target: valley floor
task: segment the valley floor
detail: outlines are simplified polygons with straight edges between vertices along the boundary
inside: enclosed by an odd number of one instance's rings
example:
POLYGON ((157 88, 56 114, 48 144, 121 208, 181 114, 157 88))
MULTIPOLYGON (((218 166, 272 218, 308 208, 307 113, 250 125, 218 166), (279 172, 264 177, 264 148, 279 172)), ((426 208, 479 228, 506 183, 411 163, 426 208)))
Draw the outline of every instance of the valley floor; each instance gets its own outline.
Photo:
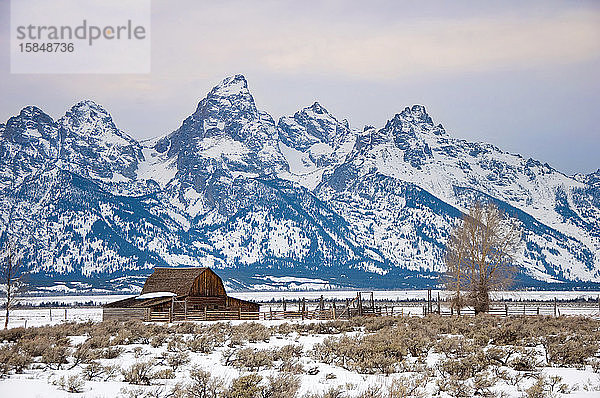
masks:
POLYGON ((0 396, 39 397, 239 397, 311 397, 349 397, 376 398, 399 397, 461 397, 478 396, 501 397, 596 397, 600 392, 600 320, 587 317, 450 317, 432 315, 425 317, 401 317, 355 318, 349 321, 304 322, 292 321, 181 323, 171 325, 142 323, 72 322, 33 328, 14 328, 0 332, 0 396))

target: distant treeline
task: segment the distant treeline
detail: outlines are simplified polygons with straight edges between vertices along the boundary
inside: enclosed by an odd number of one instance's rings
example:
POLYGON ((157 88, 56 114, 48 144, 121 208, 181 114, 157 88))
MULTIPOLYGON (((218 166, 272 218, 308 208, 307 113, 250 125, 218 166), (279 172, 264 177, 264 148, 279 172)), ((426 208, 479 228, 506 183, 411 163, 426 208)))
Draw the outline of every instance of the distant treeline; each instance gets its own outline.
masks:
MULTIPOLYGON (((81 307, 97 307, 102 305, 101 303, 91 300, 83 302, 65 302, 55 301, 51 302, 31 303, 20 303, 18 302, 13 305, 13 308, 58 308, 81 307)), ((5 303, 0 304, 0 308, 5 308, 5 303)))

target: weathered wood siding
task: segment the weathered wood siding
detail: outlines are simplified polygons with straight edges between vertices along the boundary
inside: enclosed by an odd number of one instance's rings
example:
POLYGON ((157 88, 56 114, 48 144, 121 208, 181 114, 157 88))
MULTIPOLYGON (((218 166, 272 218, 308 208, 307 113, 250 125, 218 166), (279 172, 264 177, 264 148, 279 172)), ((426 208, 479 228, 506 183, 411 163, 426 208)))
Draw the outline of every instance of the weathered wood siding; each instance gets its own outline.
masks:
POLYGON ((250 302, 227 296, 222 296, 220 297, 188 297, 187 299, 188 310, 202 310, 206 308, 209 310, 237 310, 239 309, 246 312, 258 312, 260 307, 259 304, 250 302))
POLYGON ((103 321, 122 321, 137 320, 144 321, 146 320, 149 309, 145 308, 111 308, 103 307, 103 321))
POLYGON ((220 277, 211 270, 207 269, 197 277, 196 277, 191 288, 190 292, 190 296, 200 297, 199 296, 205 297, 212 296, 226 296, 225 288, 220 277))
POLYGON ((253 312, 258 312, 260 307, 259 304, 242 300, 235 298, 231 297, 227 297, 227 301, 226 305, 228 309, 232 309, 234 310, 241 309, 242 311, 253 312))

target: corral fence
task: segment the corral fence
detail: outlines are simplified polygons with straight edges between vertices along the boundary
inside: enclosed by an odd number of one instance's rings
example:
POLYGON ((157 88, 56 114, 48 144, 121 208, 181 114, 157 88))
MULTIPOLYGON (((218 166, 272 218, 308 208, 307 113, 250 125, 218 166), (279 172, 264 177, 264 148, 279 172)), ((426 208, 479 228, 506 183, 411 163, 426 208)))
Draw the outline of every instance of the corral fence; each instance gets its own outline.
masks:
POLYGON ((260 312, 253 312, 237 310, 209 310, 189 310, 185 312, 176 312, 168 311, 160 312, 154 311, 148 313, 147 321, 158 322, 196 321, 238 320, 257 320, 261 319, 260 312))

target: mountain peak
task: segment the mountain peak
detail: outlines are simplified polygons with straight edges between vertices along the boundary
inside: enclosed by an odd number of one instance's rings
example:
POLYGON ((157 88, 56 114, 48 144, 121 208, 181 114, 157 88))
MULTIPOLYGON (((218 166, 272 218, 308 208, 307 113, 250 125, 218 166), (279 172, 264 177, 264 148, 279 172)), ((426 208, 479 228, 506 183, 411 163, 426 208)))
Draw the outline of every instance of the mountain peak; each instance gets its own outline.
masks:
POLYGON ((51 117, 38 107, 30 105, 23 108, 20 112, 18 116, 21 118, 27 119, 31 119, 41 117, 45 119, 50 119, 51 121, 51 117))
POLYGON ((319 102, 315 101, 311 106, 307 108, 313 111, 318 114, 328 114, 328 112, 319 102))
POLYGON ((425 106, 416 104, 411 107, 406 107, 400 114, 403 118, 407 119, 411 119, 415 121, 429 124, 433 124, 431 117, 427 113, 425 106))
POLYGON ((39 108, 35 106, 26 106, 20 111, 19 115, 11 117, 4 126, 3 131, 0 131, 0 135, 14 142, 27 143, 33 138, 35 140, 40 137, 50 140, 56 139, 56 125, 54 120, 47 114, 39 108))
MULTIPOLYGON (((90 126, 97 127, 99 123, 110 126, 116 130, 116 127, 109 112, 105 110, 102 106, 91 100, 84 100, 75 104, 66 112, 65 117, 69 120, 76 126, 87 124, 90 124, 90 126)), ((90 133, 94 133, 95 128, 88 129, 90 133)))
POLYGON ((225 78, 220 83, 212 89, 209 95, 227 97, 225 96, 240 95, 250 95, 248 88, 248 84, 246 78, 240 74, 239 74, 225 78))

